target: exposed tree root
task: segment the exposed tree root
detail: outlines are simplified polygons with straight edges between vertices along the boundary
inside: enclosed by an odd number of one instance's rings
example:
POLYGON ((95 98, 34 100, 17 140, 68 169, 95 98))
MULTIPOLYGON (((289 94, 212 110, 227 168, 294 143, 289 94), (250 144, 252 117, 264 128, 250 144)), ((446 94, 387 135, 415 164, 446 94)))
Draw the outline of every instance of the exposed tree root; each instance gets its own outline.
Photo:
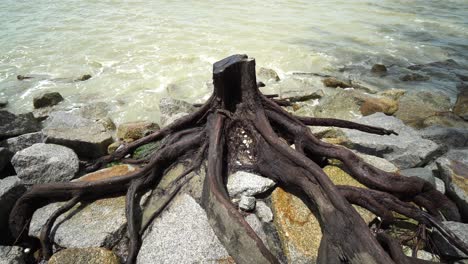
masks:
POLYGON ((427 263, 404 255, 400 244, 381 230, 374 234, 350 204, 355 204, 367 209, 389 223, 394 221, 394 212, 416 220, 423 225, 436 228, 450 241, 464 252, 468 252, 468 247, 450 231, 441 224, 441 219, 460 220, 460 214, 455 204, 424 180, 414 177, 402 177, 396 174, 385 172, 366 163, 351 151, 343 147, 322 142, 311 133, 307 126, 332 126, 359 130, 385 136, 397 133, 393 131, 337 119, 301 117, 293 116, 281 108, 287 102, 262 95, 258 89, 255 76, 255 61, 244 55, 235 55, 215 63, 213 77, 215 90, 212 97, 195 112, 152 134, 124 146, 111 155, 103 157, 87 168, 93 171, 112 161, 142 162, 126 158, 138 147, 151 142, 162 140, 161 146, 146 160, 142 169, 127 175, 91 182, 76 182, 35 185, 17 201, 10 215, 10 232, 23 243, 31 243, 27 235, 29 222, 35 210, 50 203, 67 201, 46 222, 40 236, 43 258, 48 259, 52 253, 51 229, 56 219, 79 202, 126 194, 126 211, 129 248, 127 263, 135 263, 141 244, 141 236, 151 222, 189 180, 189 172, 199 169, 206 160, 206 175, 203 190, 202 205, 217 236, 237 263, 280 263, 245 220, 230 199, 225 186, 227 174, 241 167, 246 167, 276 181, 279 185, 301 197, 320 222, 323 235, 318 257, 319 263, 427 263), (143 194, 157 186, 168 169, 188 155, 195 156, 190 165, 165 191, 162 204, 148 220, 142 220, 140 201, 143 194), (349 174, 369 189, 346 186, 335 186, 319 165, 330 158, 340 160, 349 174), (242 129, 253 142, 251 146, 251 164, 235 164, 229 156, 236 153, 238 147, 228 141, 228 136, 236 127, 242 129))

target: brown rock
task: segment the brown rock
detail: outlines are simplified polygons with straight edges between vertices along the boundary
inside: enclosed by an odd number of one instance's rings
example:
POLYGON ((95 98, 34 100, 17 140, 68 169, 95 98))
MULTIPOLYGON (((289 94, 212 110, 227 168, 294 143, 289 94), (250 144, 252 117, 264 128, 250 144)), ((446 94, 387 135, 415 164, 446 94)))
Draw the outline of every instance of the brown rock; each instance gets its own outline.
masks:
POLYGON ((54 254, 50 259, 48 263, 51 264, 119 264, 120 262, 117 256, 111 251, 107 249, 103 248, 68 248, 60 251, 54 254))
POLYGON ((467 120, 468 122, 468 87, 467 89, 463 89, 458 95, 455 105, 453 109, 453 112, 465 120, 467 120))
POLYGON ((44 107, 51 106, 55 105, 64 100, 60 93, 56 92, 49 92, 33 98, 33 104, 35 109, 44 107))
POLYGON ((79 181, 85 181, 87 182, 101 180, 113 177, 121 176, 135 171, 137 170, 137 168, 133 166, 124 164, 125 165, 118 165, 114 166, 91 173, 85 175, 76 180, 79 181))
POLYGON ((403 81, 427 81, 431 78, 428 76, 416 73, 411 73, 400 77, 400 80, 403 81))
POLYGON ((394 100, 387 98, 369 98, 361 105, 360 110, 363 116, 371 115, 372 114, 378 112, 382 112, 388 115, 393 115, 398 109, 398 102, 394 100))
POLYGON ((387 73, 387 67, 385 65, 381 64, 374 64, 371 69, 371 72, 376 74, 383 75, 387 73))
POLYGON ((347 88, 352 87, 351 83, 340 80, 334 77, 329 77, 322 80, 323 84, 327 87, 336 88, 338 87, 343 88, 347 88))
POLYGON ((159 130, 159 125, 155 123, 144 121, 140 122, 131 122, 122 124, 118 126, 117 133, 117 138, 124 140, 127 139, 131 139, 136 140, 145 136, 155 131, 159 130))
POLYGON ((380 92, 379 95, 387 97, 394 100, 399 100, 406 92, 406 90, 402 89, 391 89, 380 92))

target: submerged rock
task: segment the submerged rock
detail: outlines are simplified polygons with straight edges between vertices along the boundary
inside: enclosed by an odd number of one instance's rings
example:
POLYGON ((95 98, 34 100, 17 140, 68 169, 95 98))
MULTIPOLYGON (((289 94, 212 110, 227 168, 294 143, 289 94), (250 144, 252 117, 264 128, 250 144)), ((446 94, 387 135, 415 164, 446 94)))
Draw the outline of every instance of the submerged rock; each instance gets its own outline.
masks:
POLYGON ((405 75, 404 75, 400 77, 400 80, 403 81, 407 82, 409 81, 416 82, 423 81, 427 81, 431 78, 428 76, 417 73, 410 73, 405 75))
POLYGON ((262 80, 267 81, 269 80, 280 81, 280 79, 277 73, 272 69, 261 67, 260 67, 259 71, 258 69, 257 77, 262 80))
POLYGON ((468 121, 468 89, 464 89, 458 94, 457 98, 453 111, 456 114, 465 120, 468 121))
POLYGON ((56 253, 49 259, 48 264, 120 264, 119 258, 111 251, 107 249, 103 248, 91 247, 93 248, 74 248, 64 249, 56 253))
POLYGON ((27 184, 33 184, 70 181, 78 171, 79 167, 79 161, 77 155, 70 149, 63 146, 52 144, 37 143, 16 153, 12 158, 11 162, 19 178, 27 184))
POLYGON ((347 81, 340 80, 335 77, 329 77, 322 80, 322 81, 325 87, 336 88, 347 88, 352 87, 352 84, 349 82, 345 82, 347 81))
POLYGON ((394 117, 388 116, 382 113, 375 113, 375 114, 357 119, 356 122, 368 125, 381 127, 393 130, 398 133, 398 136, 394 135, 381 136, 348 129, 343 129, 348 140, 344 144, 348 147, 363 153, 385 158, 401 169, 422 166, 441 153, 442 147, 429 140, 421 138, 417 131, 409 127, 404 125, 402 121, 394 117))
POLYGON ((0 110, 0 139, 3 139, 17 136, 28 133, 36 132, 41 129, 41 125, 34 117, 31 113, 16 115, 9 112, 5 110, 0 110))
POLYGON ((460 117, 451 112, 439 112, 425 119, 422 123, 422 127, 434 126, 435 125, 446 127, 462 128, 467 129, 468 129, 468 122, 464 120, 460 117))
POLYGON ((60 93, 56 92, 49 92, 40 95, 33 98, 33 102, 34 108, 41 108, 56 105, 62 101, 64 100, 64 99, 60 93))
POLYGON ((265 192, 272 188, 275 184, 275 182, 265 177, 257 175, 252 173, 241 171, 237 171, 237 172, 228 176, 227 189, 230 197, 238 197, 242 195, 250 196, 254 196, 265 192))
POLYGON ((216 236, 209 223, 205 212, 195 200, 190 196, 185 194, 176 197, 165 211, 157 218, 154 221, 143 235, 143 242, 136 262, 143 264, 156 262, 161 263, 223 263, 223 261, 232 261, 228 253, 216 236))
MULTIPOLYGON (((125 210, 125 196, 102 199, 89 203, 80 203, 65 213, 57 219, 52 229, 51 236, 52 240, 60 247, 69 248, 75 248, 98 247, 112 248, 124 235, 126 223, 125 210)), ((39 237, 41 227, 54 211, 62 205, 62 203, 53 203, 41 208, 35 212, 32 218, 29 231, 29 235, 39 237)), ((78 181, 94 181, 124 175, 136 170, 134 167, 127 165, 121 165, 98 171, 84 176, 78 179, 78 181)))
POLYGON ((375 74, 381 75, 385 75, 387 72, 387 67, 385 65, 381 64, 374 64, 371 69, 371 72, 375 74))

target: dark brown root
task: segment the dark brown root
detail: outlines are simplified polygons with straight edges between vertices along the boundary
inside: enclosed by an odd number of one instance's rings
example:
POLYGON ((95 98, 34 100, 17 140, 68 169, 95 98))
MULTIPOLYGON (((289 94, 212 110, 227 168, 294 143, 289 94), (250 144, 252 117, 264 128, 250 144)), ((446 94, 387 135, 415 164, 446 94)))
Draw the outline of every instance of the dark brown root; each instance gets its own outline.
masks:
POLYGON ((127 263, 135 263, 141 244, 141 236, 151 222, 170 202, 190 179, 189 174, 199 169, 206 159, 206 175, 203 188, 202 203, 211 225, 219 239, 237 263, 279 263, 243 217, 231 200, 225 186, 227 174, 240 168, 248 168, 274 180, 283 188, 301 197, 320 222, 323 234, 318 254, 318 263, 423 263, 416 259, 404 256, 400 244, 384 233, 374 234, 350 204, 360 205, 389 222, 394 220, 393 211, 418 221, 424 230, 426 225, 438 229, 443 236, 466 253, 468 247, 440 222, 442 215, 451 220, 459 220, 460 216, 456 206, 430 184, 416 177, 402 177, 396 174, 382 171, 366 163, 350 150, 320 141, 310 131, 307 126, 331 126, 353 129, 380 135, 397 134, 393 131, 336 119, 299 117, 293 116, 281 108, 287 101, 274 99, 275 95, 265 96, 258 91, 255 74, 255 61, 244 55, 234 55, 216 63, 213 70, 214 92, 212 97, 195 112, 152 134, 124 146, 111 155, 103 157, 88 168, 93 171, 112 161, 124 161, 146 164, 141 170, 130 174, 92 182, 53 183, 34 186, 17 201, 10 215, 9 225, 13 236, 23 243, 28 243, 27 228, 35 210, 50 203, 69 201, 51 216, 43 227, 40 237, 44 258, 48 259, 52 253, 51 228, 58 217, 79 202, 126 194, 126 206, 127 228, 129 239, 127 263), (158 206, 151 209, 146 219, 142 219, 141 198, 145 193, 156 188, 167 170, 183 158, 197 153, 188 168, 163 190, 158 206), (239 125, 252 137, 254 149, 253 164, 233 164, 228 154, 238 150, 228 139, 229 129, 239 125), (326 159, 339 159, 349 174, 370 189, 345 186, 335 186, 319 165, 326 159), (141 161, 130 160, 127 156, 140 146, 160 140, 164 140, 159 148, 149 157, 141 161), (295 150, 288 145, 295 144, 295 150), (421 207, 430 213, 424 212, 421 207))

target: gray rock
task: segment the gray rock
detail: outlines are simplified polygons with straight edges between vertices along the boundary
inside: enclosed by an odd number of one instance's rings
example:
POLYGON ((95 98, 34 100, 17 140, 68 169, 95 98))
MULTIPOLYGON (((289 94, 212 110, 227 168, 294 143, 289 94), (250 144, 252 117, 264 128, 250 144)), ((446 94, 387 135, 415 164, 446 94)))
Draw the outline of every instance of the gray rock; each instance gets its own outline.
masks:
MULTIPOLYGON (((438 250, 439 253, 443 256, 453 257, 458 258, 468 258, 468 256, 462 252, 449 242, 437 231, 433 233, 433 241, 438 250)), ((450 230, 462 240, 465 244, 468 243, 468 224, 458 222, 448 221, 441 222, 450 230)))
POLYGON ((153 222, 143 236, 143 242, 138 256, 137 263, 217 263, 230 258, 228 253, 216 236, 209 223, 206 215, 204 211, 196 202, 193 198, 186 194, 182 194, 174 199, 167 209, 153 222))
POLYGON ((459 209, 463 219, 468 219, 468 192, 466 184, 466 180, 468 177, 468 147, 463 149, 452 149, 442 157, 438 158, 436 161, 440 177, 444 182, 446 190, 446 194, 454 201, 459 209))
POLYGON ((384 158, 394 164, 401 169, 423 166, 432 159, 439 155, 442 149, 439 145, 429 140, 424 139, 413 129, 404 125, 402 121, 396 118, 380 113, 376 113, 371 115, 354 120, 359 123, 386 128, 393 130, 399 134, 398 136, 394 135, 385 136, 375 135, 358 131, 357 130, 343 129, 348 140, 345 145, 360 152, 384 158))
POLYGON ((1 142, 0 141, 0 146, 7 148, 10 152, 15 153, 26 148, 31 146, 37 143, 42 143, 45 141, 44 136, 42 132, 37 132, 33 133, 30 133, 7 139, 1 142))
MULTIPOLYGON (((110 198, 101 199, 89 204, 79 204, 58 218, 52 230, 51 237, 59 247, 72 248, 104 247, 111 248, 124 236, 126 224, 125 209, 125 197, 110 198)), ((43 225, 46 221, 63 203, 54 203, 41 208, 34 213, 30 225, 29 236, 39 237, 40 231, 43 225)))
POLYGON ((314 116, 319 117, 339 118, 340 119, 351 120, 362 116, 360 110, 361 106, 368 97, 369 96, 362 92, 352 89, 347 90, 341 90, 332 96, 326 96, 321 99, 319 105, 315 108, 314 116))
POLYGON ((26 190, 26 189, 19 178, 15 176, 11 176, 0 180, 0 232, 2 236, 0 240, 7 239, 9 232, 8 226, 8 222, 9 214, 13 206, 16 201, 26 190))
POLYGON ((7 148, 1 147, 0 148, 0 172, 7 166, 10 161, 12 156, 13 156, 13 152, 12 154, 7 148))
POLYGON ((416 128, 424 128, 424 123, 423 125, 424 120, 440 112, 445 112, 449 111, 451 107, 450 98, 444 94, 440 92, 411 92, 407 93, 400 98, 399 105, 398 109, 394 115, 401 120, 406 124, 416 128))
POLYGON ((267 241, 267 236, 263 228, 263 226, 261 222, 258 217, 254 214, 249 214, 244 218, 246 221, 255 232, 257 235, 267 247, 268 244, 267 241))
POLYGON ((272 188, 275 184, 275 182, 269 179, 252 173, 241 171, 237 171, 237 172, 228 176, 227 189, 230 197, 238 197, 241 195, 254 196, 265 192, 272 188))
POLYGON ((160 112, 161 114, 160 119, 160 123, 162 126, 166 126, 174 121, 179 118, 196 111, 196 109, 193 105, 181 100, 178 100, 170 98, 161 98, 159 105, 160 112))
POLYGON ((445 194, 446 190, 444 181, 438 178, 435 178, 436 189, 440 192, 444 194, 445 194))
POLYGON ((262 201, 258 201, 256 204, 256 208, 255 212, 258 217, 259 217, 261 221, 266 222, 271 222, 273 219, 273 213, 270 208, 266 203, 262 201))
POLYGON ((51 106, 55 105, 64 100, 64 99, 60 93, 56 92, 49 92, 40 95, 33 98, 33 102, 34 108, 39 108, 51 106))
POLYGON ((8 104, 8 100, 6 99, 0 99, 0 108, 3 108, 7 106, 8 104))
POLYGON ((397 166, 387 160, 386 159, 371 155, 363 154, 364 153, 354 152, 367 163, 377 168, 387 172, 396 172, 399 170, 397 166))
POLYGON ((435 187, 436 187, 435 177, 434 176, 432 172, 433 171, 428 168, 412 168, 408 169, 402 170, 400 172, 401 175, 409 177, 418 177, 430 183, 435 187))
POLYGON ((251 211, 255 209, 256 201, 255 197, 250 196, 242 195, 239 202, 239 208, 244 211, 251 211))
POLYGON ((97 102, 85 105, 79 109, 80 116, 81 116, 88 119, 95 120, 103 119, 107 117, 109 113, 110 109, 110 107, 107 103, 103 102, 97 102))
POLYGON ((46 143, 52 143, 66 146, 72 149, 80 156, 90 158, 96 158, 107 154, 107 147, 113 142, 111 129, 103 123, 101 119, 90 119, 82 116, 80 110, 75 110, 67 112, 63 111, 53 112, 45 122, 45 127, 43 131, 47 138, 46 143))
POLYGON ((75 153, 70 149, 62 146, 51 144, 38 143, 31 146, 16 153, 12 158, 11 162, 19 178, 23 180, 26 184, 31 184, 68 181, 71 180, 79 169, 79 160, 75 153))
POLYGON ((272 80, 276 81, 280 81, 280 79, 277 73, 272 69, 261 67, 260 68, 258 71, 257 75, 260 80, 267 81, 272 80))
POLYGON ((8 138, 13 137, 24 134, 39 131, 41 127, 38 121, 34 117, 31 113, 16 115, 9 112, 5 110, 0 110, 0 139, 8 138))
POLYGON ((371 72, 378 75, 385 75, 387 72, 387 67, 385 65, 381 64, 374 64, 371 69, 371 72))
POLYGON ((419 130, 419 135, 420 134, 422 138, 428 139, 433 141, 438 144, 447 146, 448 147, 461 147, 468 146, 468 129, 437 126, 431 126, 424 129, 419 130))
POLYGON ((25 253, 24 253, 22 248, 15 246, 1 246, 0 244, 0 264, 25 264, 27 258, 25 253))
POLYGON ((400 80, 403 81, 407 82, 408 81, 415 81, 413 82, 420 81, 427 81, 431 78, 428 76, 417 73, 410 73, 405 75, 404 75, 400 77, 400 80))

